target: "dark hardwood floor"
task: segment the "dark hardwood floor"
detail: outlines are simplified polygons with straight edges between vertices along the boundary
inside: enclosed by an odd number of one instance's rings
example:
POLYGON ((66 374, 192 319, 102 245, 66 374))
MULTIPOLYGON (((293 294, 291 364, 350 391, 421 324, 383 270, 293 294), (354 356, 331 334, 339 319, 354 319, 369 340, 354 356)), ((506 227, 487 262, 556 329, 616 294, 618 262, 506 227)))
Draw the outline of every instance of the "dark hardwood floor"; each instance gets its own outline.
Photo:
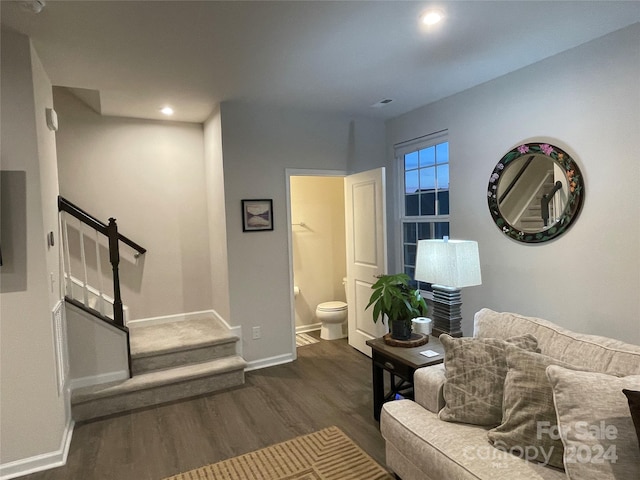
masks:
POLYGON ((156 480, 261 448, 333 425, 340 428, 380 464, 384 465, 384 444, 372 411, 371 368, 370 359, 349 346, 346 339, 316 343, 298 348, 298 358, 294 363, 247 372, 245 386, 226 391, 76 425, 71 444, 67 464, 62 467, 21 477, 30 480, 91 480, 95 479, 122 480, 156 480))

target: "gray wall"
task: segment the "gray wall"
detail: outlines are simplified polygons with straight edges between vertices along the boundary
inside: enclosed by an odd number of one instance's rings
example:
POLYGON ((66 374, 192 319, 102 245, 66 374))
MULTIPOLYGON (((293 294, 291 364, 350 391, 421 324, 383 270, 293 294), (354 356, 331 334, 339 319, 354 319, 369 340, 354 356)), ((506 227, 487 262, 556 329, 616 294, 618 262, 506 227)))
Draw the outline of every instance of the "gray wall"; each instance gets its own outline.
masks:
POLYGON ((293 355, 288 246, 288 227, 286 223, 286 204, 285 169, 365 170, 385 165, 384 126, 382 122, 341 116, 245 105, 240 103, 223 103, 221 107, 225 189, 227 241, 228 250, 231 323, 243 326, 244 357, 249 361, 286 359, 293 355), (272 198, 274 208, 274 231, 243 233, 241 218, 241 199, 272 198), (252 340, 252 326, 261 326, 262 339, 252 340))
MULTIPOLYGON (((479 241, 483 286, 463 289, 464 332, 471 334, 473 313, 483 307, 543 317, 575 330, 609 336, 640 344, 640 167, 636 146, 640 132, 640 24, 630 27, 431 105, 426 106, 388 122, 388 145, 449 128, 451 167, 451 191, 452 237, 479 241), (578 163, 584 176, 586 198, 580 217, 565 235, 547 244, 535 245, 518 244, 504 236, 493 223, 487 207, 487 188, 490 174, 502 156, 514 146, 533 140, 547 141, 567 151, 578 163)), ((392 235, 394 260, 398 262, 398 236, 392 235)), ((392 161, 389 171, 397 172, 397 165, 392 161)), ((395 202, 388 211, 398 211, 395 202)), ((395 177, 389 184, 397 185, 395 177)))
POLYGON ((57 233, 57 191, 55 135, 46 128, 45 108, 53 106, 50 82, 28 38, 22 35, 3 29, 1 43, 1 110, 2 114, 1 145, 1 169, 26 172, 26 223, 15 227, 26 229, 26 277, 23 288, 0 294, 0 414, 1 474, 11 473, 10 462, 33 468, 63 460, 66 435, 70 433, 70 419, 65 408, 66 402, 64 394, 58 395, 55 353, 51 311, 60 299, 59 285, 58 248, 47 248, 46 233, 50 231, 57 233), (49 284, 52 277, 54 285, 49 284))
POLYGON ((55 88, 55 101, 60 127, 58 133, 58 158, 61 195, 103 221, 113 216, 117 219, 119 231, 148 250, 146 254, 136 261, 130 248, 121 245, 121 282, 123 302, 130 308, 130 320, 208 310, 212 308, 212 294, 204 160, 203 127, 199 124, 153 121, 100 116, 64 89, 55 88))

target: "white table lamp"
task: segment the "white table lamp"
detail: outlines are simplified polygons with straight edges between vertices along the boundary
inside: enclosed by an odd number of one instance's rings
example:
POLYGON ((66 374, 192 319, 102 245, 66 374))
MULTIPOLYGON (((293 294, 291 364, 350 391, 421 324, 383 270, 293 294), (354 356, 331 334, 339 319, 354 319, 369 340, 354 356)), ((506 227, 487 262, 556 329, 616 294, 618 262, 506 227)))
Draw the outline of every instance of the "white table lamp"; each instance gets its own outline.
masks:
POLYGON ((462 337, 461 323, 462 319, 461 312, 462 301, 460 288, 482 284, 477 242, 464 240, 450 240, 446 236, 444 239, 426 240, 418 240, 415 273, 415 280, 432 284, 434 307, 432 315, 433 321, 433 334, 438 336, 443 332, 455 337, 462 337))

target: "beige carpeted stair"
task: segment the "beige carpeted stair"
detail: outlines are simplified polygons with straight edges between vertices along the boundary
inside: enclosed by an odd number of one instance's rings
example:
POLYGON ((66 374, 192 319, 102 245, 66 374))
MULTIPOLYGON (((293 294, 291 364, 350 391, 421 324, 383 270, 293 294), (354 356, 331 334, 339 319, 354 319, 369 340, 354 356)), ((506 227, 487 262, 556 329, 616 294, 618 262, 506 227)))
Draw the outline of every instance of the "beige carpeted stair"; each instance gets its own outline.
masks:
POLYGON ((132 367, 133 377, 122 382, 97 385, 74 390, 72 394, 72 412, 74 420, 82 421, 126 411, 213 392, 243 384, 246 363, 236 352, 236 343, 239 339, 211 315, 200 318, 149 326, 130 326, 132 367))

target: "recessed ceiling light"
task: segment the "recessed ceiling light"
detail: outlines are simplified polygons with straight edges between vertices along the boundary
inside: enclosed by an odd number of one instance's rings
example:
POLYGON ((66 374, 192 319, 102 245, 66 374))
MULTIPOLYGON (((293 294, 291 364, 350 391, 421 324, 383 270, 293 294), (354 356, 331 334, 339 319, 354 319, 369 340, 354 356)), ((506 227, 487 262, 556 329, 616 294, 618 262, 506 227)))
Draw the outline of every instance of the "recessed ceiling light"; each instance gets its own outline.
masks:
POLYGON ((433 25, 439 23, 444 17, 444 13, 440 10, 428 10, 422 14, 420 18, 422 23, 426 25, 433 25))
POLYGON ((165 106, 159 111, 165 115, 169 116, 173 115, 174 111, 171 107, 167 106, 165 106))

